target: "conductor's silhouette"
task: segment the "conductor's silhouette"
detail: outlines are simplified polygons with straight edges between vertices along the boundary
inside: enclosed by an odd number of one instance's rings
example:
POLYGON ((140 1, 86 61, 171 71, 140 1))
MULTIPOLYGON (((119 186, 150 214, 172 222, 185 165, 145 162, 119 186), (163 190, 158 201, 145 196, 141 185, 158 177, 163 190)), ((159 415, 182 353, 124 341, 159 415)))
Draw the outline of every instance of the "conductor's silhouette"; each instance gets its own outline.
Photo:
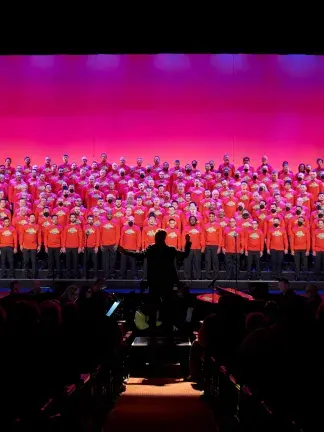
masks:
POLYGON ((171 316, 172 304, 172 298, 174 285, 179 283, 179 279, 175 264, 176 260, 182 260, 188 257, 191 247, 190 236, 186 235, 186 244, 183 252, 179 251, 173 247, 168 246, 165 241, 167 233, 163 230, 158 230, 155 235, 155 244, 149 246, 148 248, 141 252, 128 251, 121 247, 118 248, 120 252, 141 260, 147 259, 147 280, 152 307, 152 314, 150 317, 150 327, 154 327, 156 320, 156 311, 159 306, 161 300, 163 301, 165 314, 164 319, 164 324, 172 328, 171 316))

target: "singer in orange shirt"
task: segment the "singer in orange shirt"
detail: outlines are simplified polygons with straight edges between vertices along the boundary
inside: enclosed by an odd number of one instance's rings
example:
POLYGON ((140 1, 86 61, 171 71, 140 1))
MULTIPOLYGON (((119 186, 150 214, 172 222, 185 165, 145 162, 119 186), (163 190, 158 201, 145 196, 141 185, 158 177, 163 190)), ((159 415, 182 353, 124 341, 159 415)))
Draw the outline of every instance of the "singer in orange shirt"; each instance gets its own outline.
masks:
POLYGON ((190 252, 188 256, 184 262, 184 278, 188 280, 192 279, 197 280, 201 279, 201 255, 205 250, 205 238, 204 233, 201 227, 197 223, 197 218, 194 216, 189 216, 189 225, 185 227, 182 233, 182 247, 183 251, 187 242, 187 235, 189 235, 191 240, 192 244, 190 252))
POLYGON ((243 253, 244 249, 244 240, 242 230, 236 226, 236 221, 233 217, 229 221, 229 227, 226 227, 223 232, 222 250, 225 256, 225 261, 227 277, 225 278, 228 280, 232 280, 238 278, 239 271, 240 265, 240 253, 243 253))
POLYGON ((78 275, 79 254, 82 252, 82 241, 83 237, 82 230, 80 226, 77 222, 76 214, 71 212, 69 219, 70 219, 70 223, 64 227, 63 236, 63 243, 62 252, 66 254, 66 259, 67 277, 73 279, 78 275))
MULTIPOLYGON (((139 252, 141 247, 141 231, 139 227, 134 224, 134 217, 130 215, 128 223, 121 228, 120 245, 122 248, 135 252, 133 251, 139 252)), ((136 258, 123 254, 121 255, 120 270, 120 278, 126 280, 128 263, 130 264, 131 277, 135 280, 137 279, 136 268, 136 258)))
POLYGON ((313 255, 315 258, 315 268, 314 268, 317 281, 318 280, 320 280, 321 272, 324 272, 324 221, 322 220, 318 220, 317 227, 313 232, 312 235, 312 249, 313 255))
POLYGON ((280 226, 281 220, 277 217, 273 217, 273 224, 267 231, 267 252, 271 257, 271 270, 273 279, 280 279, 282 276, 282 266, 284 255, 288 253, 288 240, 286 230, 284 226, 280 226))
POLYGON ((106 219, 103 219, 100 228, 100 246, 102 253, 102 266, 105 279, 115 279, 116 264, 116 260, 117 248, 119 244, 120 238, 120 222, 114 219, 113 218, 112 209, 107 209, 106 219))
POLYGON ((93 268, 94 278, 98 278, 98 252, 100 244, 100 227, 95 225, 94 224, 94 215, 88 215, 87 220, 87 224, 83 228, 83 250, 84 254, 83 258, 83 278, 87 279, 89 274, 88 270, 88 266, 91 261, 93 268))
POLYGON ((41 230, 40 226, 36 222, 36 218, 35 214, 30 214, 28 224, 25 225, 22 234, 20 244, 21 251, 23 252, 24 268, 25 277, 29 279, 28 268, 29 260, 31 261, 32 267, 32 277, 36 279, 36 260, 37 254, 41 248, 41 230))
POLYGON ((48 255, 48 278, 55 278, 55 271, 57 276, 61 277, 61 258, 63 238, 63 227, 58 224, 59 218, 57 214, 53 214, 51 218, 51 223, 49 227, 44 231, 44 243, 45 251, 48 255))
POLYGON ((290 241, 291 254, 294 258, 295 268, 295 280, 300 280, 300 273, 302 268, 304 272, 308 270, 308 258, 310 250, 310 229, 303 216, 299 216, 298 219, 297 224, 291 229, 289 237, 290 241))
POLYGON ((9 275, 12 279, 14 276, 14 253, 17 253, 17 234, 16 229, 12 226, 8 217, 3 218, 3 226, 0 230, 1 269, 1 278, 4 278, 6 273, 6 261, 8 261, 9 267, 9 275))
POLYGON ((264 244, 264 235, 263 230, 259 229, 258 222, 257 220, 252 220, 252 227, 247 230, 244 237, 245 250, 245 254, 247 257, 248 280, 251 280, 252 276, 252 269, 253 261, 255 261, 255 265, 256 277, 257 279, 261 280, 260 262, 260 258, 261 258, 263 254, 264 244))
POLYGON ((222 228, 216 220, 215 212, 209 212, 209 222, 204 225, 203 230, 205 238, 205 258, 206 278, 210 280, 218 278, 219 274, 219 262, 218 255, 221 251, 223 230, 222 228))

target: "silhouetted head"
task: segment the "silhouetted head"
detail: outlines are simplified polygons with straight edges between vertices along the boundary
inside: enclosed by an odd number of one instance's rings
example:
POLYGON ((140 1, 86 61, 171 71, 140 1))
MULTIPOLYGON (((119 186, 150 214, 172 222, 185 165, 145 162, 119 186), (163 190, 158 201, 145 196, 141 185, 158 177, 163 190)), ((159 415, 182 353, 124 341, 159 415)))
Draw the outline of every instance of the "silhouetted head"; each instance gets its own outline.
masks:
POLYGON ((285 294, 289 291, 290 287, 289 282, 286 278, 280 278, 278 282, 278 287, 281 292, 281 293, 285 294))
POLYGON ((20 292, 20 286, 19 282, 15 280, 15 281, 10 282, 10 294, 16 294, 20 292))
POLYGON ((316 320, 319 327, 322 332, 324 329, 324 300, 319 306, 316 313, 316 320))
POLYGON ((155 243, 158 244, 164 244, 166 239, 166 236, 167 234, 165 230, 158 230, 155 235, 155 243))
POLYGON ((264 306, 264 312, 266 316, 267 316, 270 322, 270 323, 274 323, 278 321, 279 315, 280 313, 278 304, 274 301, 267 301, 264 306))
POLYGON ((260 312, 253 312, 249 314, 248 314, 246 318, 245 323, 246 331, 249 333, 253 331, 261 328, 265 328, 269 323, 269 321, 266 315, 260 312))
POLYGON ((306 294, 309 299, 315 298, 319 295, 318 293, 318 289, 316 285, 314 284, 308 284, 306 287, 306 294))

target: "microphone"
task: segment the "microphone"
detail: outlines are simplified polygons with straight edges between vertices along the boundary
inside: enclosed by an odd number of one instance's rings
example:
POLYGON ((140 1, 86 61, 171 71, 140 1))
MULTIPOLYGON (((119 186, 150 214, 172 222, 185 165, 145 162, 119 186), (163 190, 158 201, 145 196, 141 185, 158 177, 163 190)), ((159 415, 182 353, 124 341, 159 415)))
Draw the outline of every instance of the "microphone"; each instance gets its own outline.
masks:
POLYGON ((87 230, 85 234, 86 234, 87 238, 90 234, 90 231, 87 230))
POLYGON ((236 237, 238 236, 238 233, 236 232, 235 231, 233 236, 236 237))

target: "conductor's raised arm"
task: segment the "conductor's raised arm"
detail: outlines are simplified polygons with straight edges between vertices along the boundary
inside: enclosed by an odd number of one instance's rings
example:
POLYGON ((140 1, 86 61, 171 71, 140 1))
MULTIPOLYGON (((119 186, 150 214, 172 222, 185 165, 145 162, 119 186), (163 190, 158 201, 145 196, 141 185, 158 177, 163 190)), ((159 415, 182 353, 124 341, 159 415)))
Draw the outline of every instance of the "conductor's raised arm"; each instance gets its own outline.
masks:
POLYGON ((124 249, 122 246, 118 246, 118 251, 123 254, 133 257, 139 260, 144 260, 146 256, 147 249, 143 251, 139 252, 132 251, 124 249))

